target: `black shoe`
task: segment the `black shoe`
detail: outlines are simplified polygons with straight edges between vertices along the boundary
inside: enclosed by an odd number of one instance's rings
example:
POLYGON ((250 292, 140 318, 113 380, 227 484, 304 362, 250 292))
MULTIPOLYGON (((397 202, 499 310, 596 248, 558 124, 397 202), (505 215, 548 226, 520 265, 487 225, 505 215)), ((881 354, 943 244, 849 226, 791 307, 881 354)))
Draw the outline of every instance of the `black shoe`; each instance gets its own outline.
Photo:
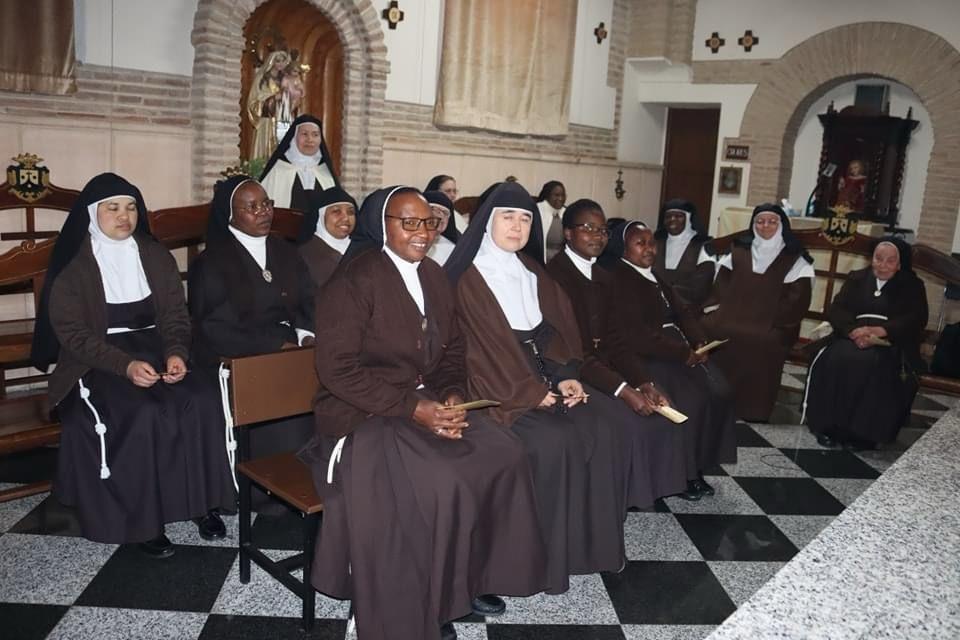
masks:
POLYGON ((676 495, 678 497, 688 501, 696 501, 701 500, 702 494, 696 484, 697 481, 688 481, 686 490, 676 495))
POLYGON ((835 448, 839 445, 838 441, 829 435, 825 433, 817 433, 816 436, 817 443, 821 446, 827 448, 835 448))
POLYGON ((701 475, 699 479, 693 481, 694 485, 701 495, 711 496, 715 496, 715 489, 711 485, 707 483, 702 475, 701 475))
POLYGON ((503 614, 506 609, 506 605, 503 599, 495 595, 488 594, 479 596, 473 599, 472 604, 473 613, 482 616, 498 616, 503 614))
POLYGON ((855 439, 850 439, 842 443, 843 449, 853 452, 857 452, 869 450, 874 450, 876 447, 875 443, 863 440, 855 439))
POLYGON ((141 552, 152 558, 159 559, 170 558, 175 552, 175 548, 164 533, 159 536, 149 541, 141 543, 138 546, 141 552))
POLYGON ((456 640, 458 636, 456 631, 452 622, 444 623, 440 628, 440 634, 441 640, 456 640))
POLYGON ((193 520, 197 526, 200 537, 205 540, 211 540, 222 539, 226 537, 226 529, 223 521, 215 511, 209 511, 207 515, 193 520))

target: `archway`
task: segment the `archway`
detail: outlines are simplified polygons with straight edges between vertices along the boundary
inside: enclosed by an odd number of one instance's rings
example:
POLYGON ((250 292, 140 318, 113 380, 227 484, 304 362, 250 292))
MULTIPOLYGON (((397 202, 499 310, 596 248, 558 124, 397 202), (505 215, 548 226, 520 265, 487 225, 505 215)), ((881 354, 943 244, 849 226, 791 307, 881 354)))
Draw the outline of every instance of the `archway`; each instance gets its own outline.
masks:
POLYGON ((952 242, 960 200, 960 184, 955 175, 960 162, 955 151, 956 141, 960 139, 960 121, 955 117, 960 110, 960 53, 944 39, 926 30, 898 23, 859 23, 838 27, 816 35, 793 48, 778 60, 755 66, 758 85, 745 111, 739 139, 729 141, 751 145, 751 169, 748 201, 756 204, 788 192, 797 132, 804 115, 812 103, 829 90, 844 82, 867 77, 892 79, 907 86, 915 92, 929 112, 935 138, 931 154, 917 235, 925 243, 949 251, 952 242))
MULTIPOLYGON (((194 132, 193 151, 193 197, 198 200, 209 199, 213 185, 226 167, 238 164, 241 124, 238 103, 241 95, 242 57, 245 44, 244 25, 263 0, 199 0, 192 36, 195 51, 191 100, 191 119, 194 132)), ((343 87, 340 172, 344 187, 358 196, 380 186, 382 171, 382 130, 380 122, 384 106, 386 82, 389 65, 377 12, 371 0, 309 0, 332 24, 343 47, 343 87)))

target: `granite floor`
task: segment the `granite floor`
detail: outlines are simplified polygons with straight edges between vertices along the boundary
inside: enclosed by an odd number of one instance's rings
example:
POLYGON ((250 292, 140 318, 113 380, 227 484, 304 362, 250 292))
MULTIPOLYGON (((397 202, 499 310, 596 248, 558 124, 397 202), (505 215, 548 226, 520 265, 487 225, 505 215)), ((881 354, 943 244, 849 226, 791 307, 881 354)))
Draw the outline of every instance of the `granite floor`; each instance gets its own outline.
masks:
MULTIPOLYGON (((506 615, 485 620, 473 616, 456 624, 462 640, 692 640, 705 638, 855 499, 957 399, 933 394, 920 395, 897 443, 878 451, 859 453, 820 449, 806 429, 798 426, 804 370, 788 365, 778 405, 770 425, 738 425, 739 463, 711 470, 708 478, 718 495, 693 503, 667 497, 648 512, 629 512, 626 523, 628 565, 620 574, 575 576, 566 595, 509 599, 506 615)), ((201 541, 191 523, 168 525, 167 533, 177 546, 176 556, 163 562, 144 558, 135 547, 95 544, 79 537, 76 516, 47 495, 0 504, 0 637, 11 640, 100 638, 176 639, 345 638, 348 603, 319 597, 316 628, 308 635, 299 630, 299 601, 254 565, 251 583, 243 585, 238 580, 236 518, 227 518, 228 539, 215 544, 201 541)), ((0 487, 31 481, 51 475, 56 452, 43 451, 0 459, 0 487)), ((253 536, 278 557, 297 549, 299 536, 296 518, 258 516, 253 536)))

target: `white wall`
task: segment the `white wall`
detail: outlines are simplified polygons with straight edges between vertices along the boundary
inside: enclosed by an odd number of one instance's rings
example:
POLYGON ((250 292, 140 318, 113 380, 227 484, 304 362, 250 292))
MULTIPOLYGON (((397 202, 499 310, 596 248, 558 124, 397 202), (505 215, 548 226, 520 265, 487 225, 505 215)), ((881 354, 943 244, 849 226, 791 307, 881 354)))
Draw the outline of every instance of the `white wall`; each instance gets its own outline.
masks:
POLYGON ((790 200, 796 210, 801 210, 815 185, 819 166, 823 129, 817 116, 826 112, 828 105, 832 100, 837 111, 853 104, 856 84, 890 84, 890 116, 905 117, 909 108, 913 109, 913 118, 920 123, 912 134, 906 157, 906 166, 901 193, 899 225, 916 231, 919 220, 926 181, 927 169, 935 133, 932 128, 928 112, 915 94, 907 87, 901 84, 879 80, 861 80, 843 84, 830 91, 812 105, 805 115, 799 130, 794 151, 793 168, 790 185, 790 200))
POLYGON ((569 119, 571 123, 609 129, 614 129, 616 94, 616 88, 607 86, 607 81, 611 39, 609 35, 599 45, 593 32, 602 21, 609 34, 613 28, 613 0, 578 0, 571 85, 571 95, 569 119))
POLYGON ((956 47, 960 49, 960 2, 955 0, 771 0, 699 0, 693 39, 693 60, 717 60, 779 58, 790 49, 816 34, 846 24, 874 21, 904 23, 928 30, 941 36, 956 47), (749 29, 760 39, 748 54, 736 41, 749 29), (716 55, 704 44, 715 30, 726 42, 716 55))
MULTIPOLYGON (((443 5, 443 0, 404 0, 400 7, 404 12, 404 19, 392 31, 385 21, 381 20, 390 68, 387 80, 386 99, 390 100, 431 106, 435 104, 440 61, 443 5)), ((378 15, 389 6, 389 0, 377 0, 375 5, 378 15)))
POLYGON ((76 51, 78 60, 85 63, 191 76, 194 53, 190 38, 198 0, 74 0, 76 51))

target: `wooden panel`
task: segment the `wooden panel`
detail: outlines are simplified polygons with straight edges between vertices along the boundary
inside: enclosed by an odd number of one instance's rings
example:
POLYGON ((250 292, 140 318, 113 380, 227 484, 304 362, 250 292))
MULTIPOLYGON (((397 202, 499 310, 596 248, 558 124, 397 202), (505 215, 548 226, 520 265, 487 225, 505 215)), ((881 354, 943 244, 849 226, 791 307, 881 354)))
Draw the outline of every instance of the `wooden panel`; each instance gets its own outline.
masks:
POLYGON ((720 115, 720 109, 687 109, 670 107, 668 111, 667 129, 664 153, 664 171, 661 192, 661 203, 667 199, 680 198, 693 202, 697 208, 701 220, 710 220, 714 174, 720 115))
POLYGON ((268 354, 223 360, 230 371, 231 404, 236 426, 246 426, 265 421, 303 414, 312 412, 314 396, 319 386, 313 362, 314 347, 303 347, 268 354))
POLYGON ((253 480, 258 484, 304 513, 310 514, 322 511, 323 504, 315 489, 311 472, 293 453, 283 453, 237 464, 237 471, 253 480))

